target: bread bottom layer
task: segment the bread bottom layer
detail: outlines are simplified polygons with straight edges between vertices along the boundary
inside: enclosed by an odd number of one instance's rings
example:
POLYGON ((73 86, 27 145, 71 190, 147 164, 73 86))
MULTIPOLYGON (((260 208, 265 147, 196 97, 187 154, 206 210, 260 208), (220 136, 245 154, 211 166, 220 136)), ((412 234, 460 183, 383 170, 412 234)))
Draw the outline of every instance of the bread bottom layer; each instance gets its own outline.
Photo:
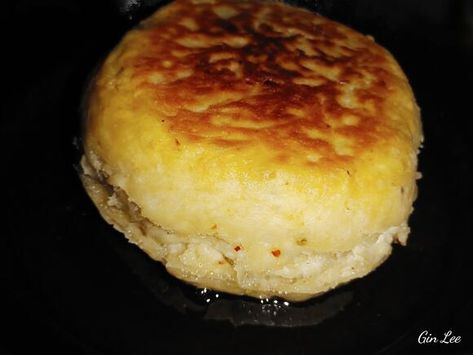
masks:
POLYGON ((317 253, 312 250, 301 248, 300 253, 284 264, 280 264, 270 270, 253 270, 244 249, 230 244, 216 234, 208 235, 179 235, 170 230, 166 230, 143 217, 138 206, 131 202, 124 191, 109 184, 98 176, 84 157, 81 162, 83 170, 81 177, 84 186, 105 220, 125 235, 130 242, 136 244, 152 258, 163 263, 169 272, 177 278, 199 287, 262 298, 277 296, 293 301, 301 301, 325 292, 341 284, 365 275, 381 264, 391 253, 393 241, 399 241, 404 244, 410 231, 406 223, 391 227, 376 235, 367 236, 364 241, 348 252, 317 253))

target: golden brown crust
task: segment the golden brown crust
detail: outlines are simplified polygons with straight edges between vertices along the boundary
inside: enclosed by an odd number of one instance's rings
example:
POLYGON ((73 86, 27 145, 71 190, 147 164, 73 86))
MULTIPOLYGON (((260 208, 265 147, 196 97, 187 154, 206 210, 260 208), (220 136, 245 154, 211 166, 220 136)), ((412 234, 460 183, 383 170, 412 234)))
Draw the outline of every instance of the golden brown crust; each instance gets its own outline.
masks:
MULTIPOLYGON (((132 68, 132 83, 155 103, 155 107, 149 107, 164 116, 164 124, 176 137, 176 145, 182 139, 205 142, 225 146, 264 144, 274 152, 274 158, 285 162, 294 152, 302 156, 305 164, 345 162, 382 141, 387 141, 400 133, 414 134, 413 127, 407 127, 403 133, 387 112, 386 99, 405 85, 405 78, 392 57, 372 40, 339 24, 307 11, 277 3, 218 2, 189 6, 188 1, 176 1, 164 12, 159 12, 140 26, 139 35, 134 36, 132 41, 126 41, 127 50, 139 49, 120 63, 123 67, 132 68)), ((403 103, 413 106, 413 100, 403 103)))

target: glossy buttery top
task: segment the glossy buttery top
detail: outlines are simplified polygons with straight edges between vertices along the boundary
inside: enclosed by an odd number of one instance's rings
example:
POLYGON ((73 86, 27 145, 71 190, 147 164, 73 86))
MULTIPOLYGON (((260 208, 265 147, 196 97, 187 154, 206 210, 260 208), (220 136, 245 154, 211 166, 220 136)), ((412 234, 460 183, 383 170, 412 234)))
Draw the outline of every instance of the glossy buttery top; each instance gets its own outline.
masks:
POLYGON ((215 1, 177 0, 160 10, 127 34, 104 63, 91 88, 85 131, 86 155, 111 184, 121 187, 141 209, 142 214, 155 224, 182 234, 216 234, 227 241, 252 243, 255 239, 266 245, 304 238, 312 249, 324 251, 349 250, 365 236, 380 232, 407 219, 415 194, 416 155, 421 139, 419 112, 409 85, 401 69, 391 55, 371 38, 311 12, 276 2, 215 1))

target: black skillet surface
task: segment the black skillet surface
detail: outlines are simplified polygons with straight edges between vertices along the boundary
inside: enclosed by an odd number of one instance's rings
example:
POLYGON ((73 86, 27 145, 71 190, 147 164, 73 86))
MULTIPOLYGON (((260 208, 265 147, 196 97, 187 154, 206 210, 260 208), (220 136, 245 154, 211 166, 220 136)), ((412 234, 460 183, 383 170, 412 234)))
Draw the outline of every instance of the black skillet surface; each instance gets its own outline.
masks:
POLYGON ((429 0, 406 1, 292 1, 297 4, 311 8, 373 36, 396 56, 410 79, 422 111, 426 139, 420 163, 423 174, 415 212, 411 219, 412 233, 407 248, 396 247, 391 258, 372 274, 309 302, 285 305, 281 300, 260 301, 204 292, 185 285, 167 276, 160 265, 153 262, 102 221, 81 187, 74 167, 79 156, 75 145, 79 124, 79 105, 86 78, 99 60, 114 45, 124 32, 162 3, 158 0, 142 1, 29 1, 19 1, 2 9, 4 49, 3 83, 8 92, 2 103, 1 135, 5 205, 1 243, 1 276, 2 286, 0 352, 19 354, 150 354, 173 353, 369 354, 426 353, 473 354, 473 303, 470 288, 472 269, 468 256, 472 245, 470 223, 472 217, 471 106, 473 99, 473 4, 467 1, 429 0), (418 337, 424 329, 440 339, 447 330, 462 338, 459 344, 418 344, 418 337))

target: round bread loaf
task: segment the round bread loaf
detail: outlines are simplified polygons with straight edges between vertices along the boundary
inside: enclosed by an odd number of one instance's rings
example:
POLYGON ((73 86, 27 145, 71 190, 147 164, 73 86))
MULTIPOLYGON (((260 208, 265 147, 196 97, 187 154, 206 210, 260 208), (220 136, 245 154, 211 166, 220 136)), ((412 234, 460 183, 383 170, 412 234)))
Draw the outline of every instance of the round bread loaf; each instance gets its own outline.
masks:
POLYGON ((91 84, 86 107, 84 129, 83 184, 104 218, 152 257, 162 262, 171 274, 196 286, 259 297, 279 296, 291 300, 304 300, 371 272, 390 254, 393 241, 405 244, 409 230, 406 224, 416 195, 417 153, 422 137, 419 110, 405 75, 390 53, 375 43, 373 39, 312 12, 280 3, 221 0, 177 0, 159 10, 128 33, 108 56, 91 84))

